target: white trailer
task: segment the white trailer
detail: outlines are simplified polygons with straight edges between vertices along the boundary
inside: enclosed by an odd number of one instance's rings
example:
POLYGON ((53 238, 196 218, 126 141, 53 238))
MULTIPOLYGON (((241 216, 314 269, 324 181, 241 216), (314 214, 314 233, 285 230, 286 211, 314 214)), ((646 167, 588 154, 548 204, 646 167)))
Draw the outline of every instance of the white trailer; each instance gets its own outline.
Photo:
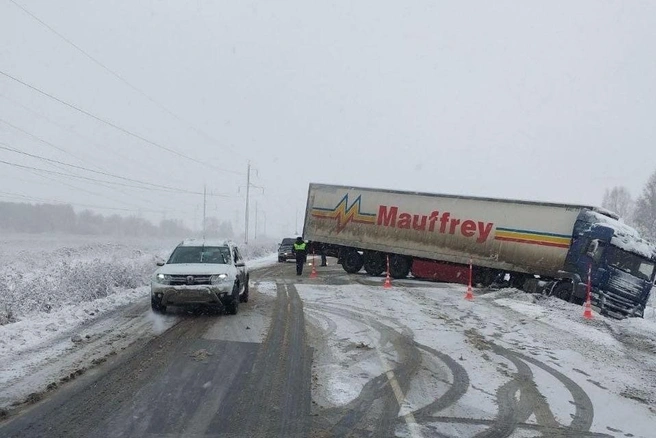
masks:
MULTIPOLYGON (((476 269, 478 278, 488 283, 500 272, 511 272, 522 282, 531 277, 561 278, 569 273, 580 274, 580 269, 574 265, 585 260, 574 259, 573 245, 585 231, 611 229, 607 244, 618 241, 618 236, 627 243, 622 249, 643 259, 652 268, 649 277, 653 282, 653 261, 656 257, 654 247, 638 237, 635 231, 620 223, 614 213, 592 206, 397 191, 312 183, 309 188, 304 226, 304 237, 311 241, 337 246, 342 250, 340 261, 347 272, 358 272, 363 266, 369 274, 378 275, 385 269, 385 256, 390 255, 390 272, 396 278, 407 276, 416 260, 422 259, 464 265, 472 262, 476 269)), ((602 237, 589 235, 588 240, 598 240, 602 237)))

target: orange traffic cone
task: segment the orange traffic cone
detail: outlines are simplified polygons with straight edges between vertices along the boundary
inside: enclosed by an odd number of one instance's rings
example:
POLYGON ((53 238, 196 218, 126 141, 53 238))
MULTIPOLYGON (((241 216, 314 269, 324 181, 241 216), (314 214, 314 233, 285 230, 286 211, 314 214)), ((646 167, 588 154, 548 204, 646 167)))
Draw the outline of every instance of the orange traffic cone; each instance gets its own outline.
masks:
POLYGON ((587 289, 585 305, 583 316, 584 318, 589 320, 593 318, 593 316, 591 306, 591 263, 589 266, 588 272, 587 289))
POLYGON ((315 265, 315 255, 313 250, 312 265, 312 269, 309 278, 317 278, 317 273, 315 265))
POLYGON ((593 316, 591 306, 591 300, 589 294, 587 299, 585 303, 583 317, 588 320, 593 319, 593 316))
POLYGON ((387 263, 386 278, 383 287, 386 289, 388 289, 392 287, 390 276, 389 263, 389 254, 387 257, 387 263))
POLYGON ((385 280, 384 284, 384 288, 387 289, 391 288, 392 286, 390 278, 389 273, 388 273, 385 280))
POLYGON ((466 294, 464 298, 470 301, 474 299, 472 287, 472 269, 473 271, 472 265, 472 261, 470 258, 469 273, 469 277, 468 286, 466 294))

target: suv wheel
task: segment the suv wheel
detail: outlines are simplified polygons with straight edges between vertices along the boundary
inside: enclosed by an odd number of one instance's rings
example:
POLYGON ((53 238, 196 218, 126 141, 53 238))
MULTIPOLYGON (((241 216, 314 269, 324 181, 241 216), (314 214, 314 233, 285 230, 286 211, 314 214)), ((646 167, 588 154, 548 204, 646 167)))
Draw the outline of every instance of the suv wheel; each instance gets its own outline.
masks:
POLYGON ((232 315, 236 315, 238 312, 239 300, 240 302, 239 295, 239 287, 238 283, 235 283, 231 297, 231 301, 226 305, 226 313, 232 315))
POLYGON ((244 286, 244 290, 242 294, 240 295, 239 300, 240 302, 247 303, 249 299, 249 276, 246 277, 246 282, 244 286))
POLYGON ((161 304, 161 301, 155 298, 151 298, 151 308, 154 312, 163 314, 166 313, 166 306, 161 304))

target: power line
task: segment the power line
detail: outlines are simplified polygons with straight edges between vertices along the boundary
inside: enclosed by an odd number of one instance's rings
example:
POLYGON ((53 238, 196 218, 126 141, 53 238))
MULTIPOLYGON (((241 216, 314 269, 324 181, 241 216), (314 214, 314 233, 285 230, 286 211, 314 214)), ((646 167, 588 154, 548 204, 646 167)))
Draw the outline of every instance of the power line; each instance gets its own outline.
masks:
POLYGON ((51 147, 57 150, 73 157, 77 159, 82 162, 89 164, 94 164, 74 154, 39 137, 3 119, 0 119, 0 123, 3 123, 20 132, 30 137, 51 147))
MULTIPOLYGON (((185 189, 181 189, 173 187, 137 180, 106 172, 89 169, 84 167, 62 162, 57 160, 55 160, 32 154, 15 149, 6 143, 0 141, 0 145, 0 149, 9 151, 34 158, 51 163, 55 163, 61 165, 89 172, 119 179, 127 181, 167 190, 170 191, 174 191, 182 193, 197 194, 197 192, 190 191, 185 189)), ((221 195, 227 197, 229 195, 221 195)), ((111 184, 112 182, 106 181, 111 184)), ((144 189, 146 188, 142 187, 140 188, 144 189)), ((220 194, 215 196, 221 196, 220 194)))
MULTIPOLYGON (((35 171, 27 170, 27 172, 33 173, 38 177, 47 179, 74 189, 80 191, 85 192, 98 197, 109 200, 141 210, 141 207, 116 199, 79 187, 57 179, 55 177, 41 174, 35 171)), ((30 183, 47 184, 46 182, 42 181, 28 180, 13 176, 11 181, 22 181, 30 183)), ((182 214, 186 214, 181 210, 173 209, 167 206, 166 210, 151 210, 159 213, 174 212, 182 214)), ((103 187, 116 191, 121 194, 128 196, 117 187, 106 186, 99 184, 103 187)), ((140 199, 152 205, 153 203, 149 200, 130 195, 131 198, 140 199)))
MULTIPOLYGON (((3 164, 19 168, 33 170, 42 172, 66 177, 75 178, 98 183, 112 184, 121 186, 134 188, 144 190, 152 190, 168 192, 175 192, 198 195, 202 195, 202 192, 195 192, 181 189, 177 190, 153 188, 131 185, 113 181, 98 180, 98 179, 71 174, 67 174, 50 170, 38 168, 0 160, 0 163, 3 164)), ((229 197, 226 195, 220 195, 214 194, 210 196, 221 197, 229 197)))
MULTIPOLYGON (((0 93, 0 97, 22 108, 32 114, 47 121, 62 130, 67 131, 85 140, 89 144, 90 144, 100 151, 106 151, 110 146, 100 144, 93 139, 74 130, 64 125, 53 120, 41 113, 30 108, 23 104, 0 93)), ((111 148, 111 155, 120 158, 123 163, 130 161, 131 159, 120 153, 115 148, 111 148)), ((80 158, 67 151, 65 152, 79 159, 80 160, 88 163, 89 162, 80 158)), ((94 164, 95 169, 106 170, 106 169, 98 165, 94 164)), ((40 138, 39 141, 43 141, 40 138)), ((168 175, 169 179, 170 175, 168 175)))
POLYGON ((242 175, 242 173, 232 170, 219 168, 211 165, 204 161, 201 161, 155 142, 115 124, 114 123, 103 119, 91 113, 65 101, 36 87, 25 82, 1 70, 0 69, 0 74, 51 99, 56 101, 70 108, 98 121, 124 133, 140 140, 146 143, 188 160, 207 167, 238 175, 242 175))
MULTIPOLYGON (((56 176, 43 175, 37 171, 26 170, 29 172, 33 173, 39 177, 44 178, 74 189, 80 191, 105 199, 120 203, 121 204, 136 208, 141 208, 138 206, 127 202, 112 198, 106 195, 95 192, 89 190, 63 181, 56 178, 56 176)), ((132 195, 128 195, 119 188, 97 183, 102 187, 115 191, 122 195, 127 196, 133 199, 136 198, 151 205, 153 204, 151 200, 146 199, 132 195)), ((31 182, 44 183, 41 181, 29 181, 31 182)), ((19 178, 13 177, 12 181, 19 178)), ((175 211, 179 212, 181 211, 177 210, 175 211)))
POLYGON ((197 133, 203 136, 220 147, 238 155, 242 155, 236 151, 229 149, 211 136, 185 119, 181 117, 168 108, 151 97, 140 89, 133 85, 117 73, 95 58, 79 46, 42 20, 23 6, 13 0, 8 0, 24 12, 74 48, 97 65, 149 101, 197 133))
POLYGON ((114 207, 106 207, 88 204, 73 203, 65 201, 56 200, 33 197, 15 193, 0 191, 0 196, 7 197, 31 200, 38 202, 55 203, 68 205, 89 208, 123 211, 129 212, 133 212, 162 213, 162 210, 141 210, 143 209, 136 210, 114 207))
MULTIPOLYGON (((78 187, 63 181, 55 179, 55 177, 43 175, 37 173, 37 176, 44 178, 74 189, 80 191, 84 192, 91 195, 96 196, 134 208, 140 208, 139 206, 106 196, 89 190, 84 188, 78 187)), ((162 212, 162 210, 159 211, 162 212)))

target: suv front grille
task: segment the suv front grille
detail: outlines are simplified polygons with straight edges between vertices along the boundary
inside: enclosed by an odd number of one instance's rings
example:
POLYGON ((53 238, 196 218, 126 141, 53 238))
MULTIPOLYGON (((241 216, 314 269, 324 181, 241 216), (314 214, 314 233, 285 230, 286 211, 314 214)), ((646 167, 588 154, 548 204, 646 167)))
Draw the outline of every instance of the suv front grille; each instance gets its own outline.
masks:
POLYGON ((170 285, 207 285, 211 284, 211 275, 171 275, 170 285))

